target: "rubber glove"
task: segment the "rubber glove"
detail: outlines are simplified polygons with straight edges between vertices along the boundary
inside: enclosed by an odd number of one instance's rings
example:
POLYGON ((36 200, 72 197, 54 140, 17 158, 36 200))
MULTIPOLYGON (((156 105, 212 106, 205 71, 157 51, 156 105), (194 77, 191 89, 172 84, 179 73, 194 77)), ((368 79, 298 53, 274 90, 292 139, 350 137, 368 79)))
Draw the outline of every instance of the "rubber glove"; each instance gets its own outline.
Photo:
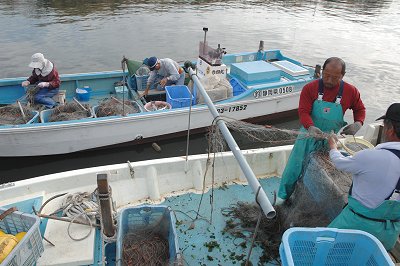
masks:
POLYGON ((320 137, 324 134, 323 133, 319 128, 314 126, 310 126, 308 129, 309 134, 312 136, 316 137, 320 137))
POLYGON ((337 145, 338 139, 336 135, 335 134, 331 134, 328 139, 328 142, 330 149, 337 149, 337 145))
POLYGON ((23 81, 21 85, 23 86, 21 87, 26 87, 31 84, 30 83, 30 82, 26 80, 27 81, 23 81))
POLYGON ((346 126, 342 131, 341 134, 350 135, 354 135, 359 131, 362 126, 361 122, 358 122, 358 121, 354 123, 346 126))
POLYGON ((49 82, 40 82, 38 85, 39 88, 42 88, 49 87, 50 83, 49 85, 49 82))

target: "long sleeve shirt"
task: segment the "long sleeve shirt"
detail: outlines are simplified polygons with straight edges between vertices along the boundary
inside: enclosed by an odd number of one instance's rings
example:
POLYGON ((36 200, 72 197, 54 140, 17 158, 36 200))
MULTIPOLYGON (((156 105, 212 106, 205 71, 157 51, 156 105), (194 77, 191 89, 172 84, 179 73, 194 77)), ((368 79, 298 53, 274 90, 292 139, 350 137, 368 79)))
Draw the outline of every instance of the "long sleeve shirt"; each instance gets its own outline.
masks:
POLYGON ((400 142, 387 142, 378 145, 373 149, 362 150, 354 154, 354 156, 344 157, 338 150, 334 149, 330 150, 329 156, 337 169, 351 173, 353 177, 353 186, 351 196, 368 208, 375 208, 381 204, 393 191, 396 186, 400 176, 400 160, 395 154, 383 148, 400 150, 400 142))
POLYGON ((179 72, 180 68, 179 64, 174 61, 174 60, 167 58, 163 59, 160 59, 160 69, 151 71, 148 79, 147 84, 150 85, 154 82, 157 76, 160 76, 166 78, 170 81, 176 81, 180 78, 180 74, 179 72))
POLYGON ((59 87, 61 83, 59 76, 59 74, 55 66, 49 61, 47 61, 42 73, 39 70, 35 69, 32 71, 32 75, 27 79, 30 83, 30 84, 34 84, 40 82, 49 82, 49 89, 54 89, 59 88, 59 87))
MULTIPOLYGON (((311 116, 312 107, 314 102, 318 97, 318 86, 319 80, 315 80, 305 85, 301 92, 298 111, 299 116, 301 124, 307 129, 309 127, 314 125, 311 116)), ((356 87, 353 86, 348 83, 344 82, 344 87, 341 101, 341 105, 343 110, 343 115, 348 108, 353 110, 354 123, 358 121, 362 123, 364 122, 366 113, 365 107, 361 99, 360 94, 356 87)), ((338 84, 335 88, 330 89, 324 88, 323 100, 329 102, 334 102, 338 94, 339 88, 338 84)))

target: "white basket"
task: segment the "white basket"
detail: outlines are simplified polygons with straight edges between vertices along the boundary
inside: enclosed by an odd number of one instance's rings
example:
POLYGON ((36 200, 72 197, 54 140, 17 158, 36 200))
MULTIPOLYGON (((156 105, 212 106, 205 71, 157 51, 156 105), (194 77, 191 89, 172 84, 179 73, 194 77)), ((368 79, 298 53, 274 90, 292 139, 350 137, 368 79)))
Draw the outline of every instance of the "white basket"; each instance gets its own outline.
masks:
MULTIPOLYGON (((35 265, 39 257, 40 257, 44 250, 43 244, 39 228, 40 220, 41 219, 37 216, 17 211, 16 211, 6 216, 3 220, 0 221, 0 229, 6 233, 15 235, 20 232, 27 232, 25 236, 21 240, 4 260, 0 265, 3 266, 28 266, 35 265)), ((2 213, 8 209, 0 208, 0 213, 2 213)))

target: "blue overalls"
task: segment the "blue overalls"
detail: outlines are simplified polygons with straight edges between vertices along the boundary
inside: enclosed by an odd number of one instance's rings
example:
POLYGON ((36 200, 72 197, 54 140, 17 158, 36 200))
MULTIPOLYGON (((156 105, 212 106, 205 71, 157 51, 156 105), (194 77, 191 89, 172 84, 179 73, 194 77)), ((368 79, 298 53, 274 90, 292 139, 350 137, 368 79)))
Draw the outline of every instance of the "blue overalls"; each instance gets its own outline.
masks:
MULTIPOLYGON (((400 233, 400 202, 395 200, 389 200, 394 193, 400 193, 400 176, 396 186, 396 187, 390 195, 377 207, 373 209, 365 207, 365 206, 351 196, 352 186, 350 189, 348 199, 348 203, 337 217, 327 227, 345 229, 356 229, 365 231, 373 235, 379 239, 387 250, 391 250, 394 246, 400 233)), ((395 154, 400 160, 400 150, 386 149, 395 154)))
MULTIPOLYGON (((305 137, 307 130, 303 127, 301 127, 299 136, 298 136, 291 153, 281 179, 278 196, 283 199, 288 199, 293 192, 297 181, 302 173, 304 159, 313 151, 322 148, 328 144, 325 140, 320 140, 310 137, 305 137)), ((327 102, 322 100, 323 96, 323 82, 321 78, 319 81, 318 95, 318 99, 313 103, 311 115, 314 125, 323 131, 329 133, 333 131, 336 133, 346 124, 343 119, 343 110, 341 104, 340 105, 343 92, 344 82, 341 80, 339 91, 337 96, 335 102, 327 102)))

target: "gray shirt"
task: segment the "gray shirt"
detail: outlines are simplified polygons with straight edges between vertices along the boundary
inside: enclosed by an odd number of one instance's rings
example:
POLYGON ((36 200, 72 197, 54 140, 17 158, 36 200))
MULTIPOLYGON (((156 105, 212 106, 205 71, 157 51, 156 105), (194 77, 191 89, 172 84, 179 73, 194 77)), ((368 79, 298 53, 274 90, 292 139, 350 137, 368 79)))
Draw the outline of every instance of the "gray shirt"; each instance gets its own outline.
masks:
POLYGON ((369 208, 376 208, 392 193, 400 177, 400 159, 393 153, 383 148, 400 150, 400 142, 388 142, 377 145, 374 149, 363 150, 356 153, 352 156, 344 157, 338 150, 330 150, 330 158, 338 169, 347 172, 352 173, 353 179, 352 197, 357 200, 365 206, 369 208))
POLYGON ((180 67, 178 63, 177 64, 174 60, 167 58, 166 58, 158 60, 160 61, 160 69, 151 71, 147 83, 147 85, 151 85, 155 80, 157 76, 160 76, 166 78, 170 81, 177 81, 180 77, 179 71, 180 67))

